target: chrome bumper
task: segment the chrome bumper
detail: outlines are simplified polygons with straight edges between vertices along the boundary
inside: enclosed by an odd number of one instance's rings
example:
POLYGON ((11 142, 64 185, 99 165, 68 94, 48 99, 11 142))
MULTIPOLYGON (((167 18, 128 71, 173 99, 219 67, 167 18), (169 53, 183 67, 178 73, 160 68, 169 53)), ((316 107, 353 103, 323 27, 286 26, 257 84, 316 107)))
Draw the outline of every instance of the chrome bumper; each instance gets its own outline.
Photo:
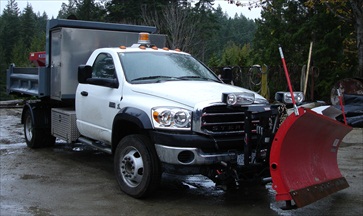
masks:
POLYGON ((220 163, 222 161, 226 162, 233 161, 237 161, 237 153, 233 152, 219 153, 204 153, 201 149, 197 148, 191 148, 173 147, 157 144, 155 144, 157 154, 161 162, 178 165, 208 165, 220 163), (181 159, 186 155, 188 156, 188 160, 181 159))

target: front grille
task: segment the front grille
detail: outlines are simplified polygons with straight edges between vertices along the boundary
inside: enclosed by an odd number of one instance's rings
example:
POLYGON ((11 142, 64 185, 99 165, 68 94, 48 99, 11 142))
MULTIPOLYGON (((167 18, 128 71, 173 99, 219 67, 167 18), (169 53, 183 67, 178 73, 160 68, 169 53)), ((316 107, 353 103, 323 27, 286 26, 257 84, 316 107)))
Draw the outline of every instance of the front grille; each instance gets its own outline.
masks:
MULTIPOLYGON (((245 133, 246 117, 246 112, 240 108, 231 108, 224 105, 214 106, 206 107, 201 110, 200 121, 200 130, 204 133, 213 135, 224 134, 241 134, 245 133)), ((257 123, 260 121, 256 120, 252 120, 252 127, 251 129, 254 133, 257 123)))

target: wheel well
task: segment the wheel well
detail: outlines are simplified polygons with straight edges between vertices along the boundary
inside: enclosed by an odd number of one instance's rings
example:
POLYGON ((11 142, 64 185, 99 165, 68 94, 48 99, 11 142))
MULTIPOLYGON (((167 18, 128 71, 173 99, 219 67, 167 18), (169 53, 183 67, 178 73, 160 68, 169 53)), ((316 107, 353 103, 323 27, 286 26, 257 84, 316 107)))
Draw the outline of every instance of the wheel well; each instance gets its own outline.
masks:
POLYGON ((143 111, 139 109, 131 107, 126 107, 121 109, 114 119, 112 129, 112 153, 114 153, 118 144, 119 144, 120 140, 126 136, 132 134, 143 134, 147 136, 147 130, 152 129, 152 125, 149 116, 143 111))
POLYGON ((26 103, 23 108, 23 110, 21 116, 21 123, 24 124, 25 122, 25 114, 28 110, 29 111, 32 119, 33 124, 34 122, 34 127, 41 128, 51 128, 51 106, 48 106, 48 105, 41 102, 37 102, 35 103, 26 103))
POLYGON ((112 134, 112 153, 114 153, 118 144, 119 144, 120 140, 126 136, 132 134, 145 134, 145 130, 144 129, 139 127, 136 123, 124 120, 120 120, 116 122, 115 122, 113 127, 112 134))
POLYGON ((29 106, 24 106, 22 111, 21 118, 21 124, 24 124, 25 122, 25 113, 29 110, 31 110, 29 106))

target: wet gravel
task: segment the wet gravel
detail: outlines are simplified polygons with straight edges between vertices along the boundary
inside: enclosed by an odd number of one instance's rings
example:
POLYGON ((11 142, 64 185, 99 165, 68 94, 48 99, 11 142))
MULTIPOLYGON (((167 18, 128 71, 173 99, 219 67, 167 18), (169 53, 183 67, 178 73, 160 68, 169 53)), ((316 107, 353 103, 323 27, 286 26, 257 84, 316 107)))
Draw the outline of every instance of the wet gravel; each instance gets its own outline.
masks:
POLYGON ((363 215, 363 129, 355 129, 344 139, 338 153, 339 166, 350 187, 312 204, 300 209, 284 211, 279 208, 284 205, 273 200, 275 194, 270 183, 265 186, 256 186, 246 185, 238 191, 226 192, 215 188, 213 182, 202 176, 187 176, 163 175, 162 182, 154 196, 148 199, 139 200, 129 197, 119 190, 113 171, 113 158, 109 155, 81 146, 74 146, 58 141, 55 147, 35 150, 26 147, 20 122, 21 109, 0 109, 0 168, 1 174, 0 215, 35 215, 39 216, 60 215, 220 215, 363 215))

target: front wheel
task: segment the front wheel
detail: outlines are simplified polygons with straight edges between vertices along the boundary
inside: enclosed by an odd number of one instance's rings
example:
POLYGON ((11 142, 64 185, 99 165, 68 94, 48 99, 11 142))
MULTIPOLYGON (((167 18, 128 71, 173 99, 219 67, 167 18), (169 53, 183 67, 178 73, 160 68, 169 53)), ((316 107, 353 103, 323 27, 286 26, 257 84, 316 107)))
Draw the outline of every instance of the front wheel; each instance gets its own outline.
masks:
POLYGON ((114 167, 117 180, 122 191, 131 196, 137 198, 143 198, 151 194, 156 188, 160 182, 161 174, 161 170, 159 161, 157 157, 155 149, 147 137, 142 135, 129 135, 122 139, 116 149, 114 167))

